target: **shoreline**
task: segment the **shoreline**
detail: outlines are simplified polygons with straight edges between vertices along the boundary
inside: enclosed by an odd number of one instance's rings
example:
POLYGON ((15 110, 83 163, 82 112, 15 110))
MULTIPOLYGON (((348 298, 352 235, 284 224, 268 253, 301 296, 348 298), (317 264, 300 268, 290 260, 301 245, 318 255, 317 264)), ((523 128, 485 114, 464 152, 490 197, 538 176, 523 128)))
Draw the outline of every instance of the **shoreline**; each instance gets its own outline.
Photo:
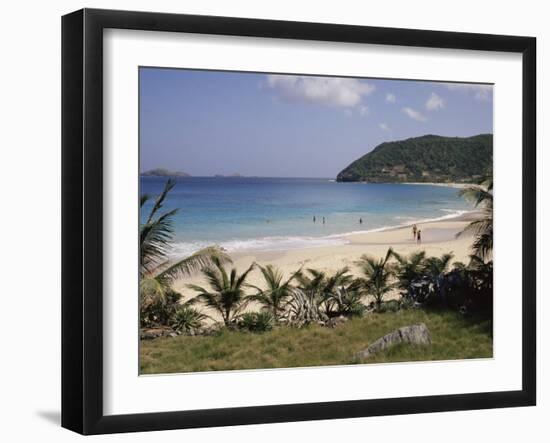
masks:
MULTIPOLYGON (((340 246, 349 243, 350 238, 357 235, 364 235, 385 232, 389 232, 405 228, 409 228, 415 225, 423 225, 448 221, 470 221, 475 220, 480 210, 472 209, 474 210, 457 210, 458 213, 454 213, 432 218, 412 220, 407 221, 400 224, 362 230, 357 230, 315 237, 305 236, 294 236, 264 237, 240 240, 234 240, 237 242, 249 243, 260 242, 272 242, 271 246, 247 247, 233 249, 229 249, 218 243, 212 243, 212 245, 218 245, 226 252, 231 255, 251 254, 266 252, 282 252, 340 246), (288 241, 301 242, 299 246, 294 247, 283 244, 288 241), (340 241, 344 243, 337 243, 340 241)), ((173 254, 174 261, 180 259, 183 254, 173 254)))
MULTIPOLYGON (((355 277, 360 276, 360 271, 355 262, 364 254, 376 257, 383 257, 390 246, 399 254, 406 255, 423 249, 428 256, 440 256, 445 253, 453 253, 453 262, 458 261, 468 263, 472 239, 471 235, 456 236, 475 216, 476 210, 458 216, 442 220, 417 223, 422 232, 422 243, 418 244, 412 237, 411 224, 381 231, 351 233, 347 235, 347 243, 343 244, 296 249, 263 251, 257 250, 230 252, 229 254, 233 262, 229 267, 235 267, 240 274, 252 264, 272 265, 281 271, 286 278, 299 269, 313 269, 330 274, 344 267, 348 267, 351 275, 355 277)), ((192 284, 209 287, 202 274, 198 273, 174 282, 174 289, 183 294, 183 300, 187 300, 197 295, 186 286, 192 284)), ((258 287, 266 287, 260 270, 256 269, 249 274, 247 284, 258 287)), ((208 308, 202 307, 201 310, 218 321, 218 315, 208 308)), ((260 307, 255 303, 250 303, 245 311, 257 311, 260 307)), ((398 298, 399 294, 396 290, 387 295, 388 300, 398 298)), ((247 292, 254 291, 250 288, 247 292)))

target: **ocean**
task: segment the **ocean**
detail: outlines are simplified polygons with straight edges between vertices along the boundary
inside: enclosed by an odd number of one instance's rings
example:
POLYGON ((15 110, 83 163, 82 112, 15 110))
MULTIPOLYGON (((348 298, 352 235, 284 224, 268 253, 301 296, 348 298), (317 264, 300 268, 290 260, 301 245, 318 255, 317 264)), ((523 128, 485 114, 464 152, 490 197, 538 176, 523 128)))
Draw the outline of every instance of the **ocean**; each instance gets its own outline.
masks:
MULTIPOLYGON (((472 209, 455 188, 429 185, 338 183, 330 179, 292 178, 184 177, 177 179, 177 184, 169 194, 162 210, 180 209, 174 220, 174 243, 171 255, 175 257, 188 255, 207 245, 220 245, 230 252, 250 250, 283 250, 344 244, 348 242, 346 234, 379 230, 410 224, 454 217, 472 209)), ((140 177, 140 193, 155 195, 161 191, 167 178, 161 177, 140 177)), ((151 200, 141 211, 140 217, 143 224, 152 204, 151 200)))

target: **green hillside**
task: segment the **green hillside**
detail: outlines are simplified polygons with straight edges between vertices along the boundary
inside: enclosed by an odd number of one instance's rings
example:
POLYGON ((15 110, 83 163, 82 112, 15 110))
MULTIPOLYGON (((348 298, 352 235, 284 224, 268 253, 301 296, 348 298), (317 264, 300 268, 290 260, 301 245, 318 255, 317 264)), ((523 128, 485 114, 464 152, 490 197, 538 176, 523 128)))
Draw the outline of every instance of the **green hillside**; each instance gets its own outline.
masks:
POLYGON ((350 164, 337 175, 337 182, 349 182, 360 181, 377 183, 400 182, 473 182, 487 175, 492 173, 493 151, 493 134, 482 134, 466 138, 429 135, 398 141, 382 143, 365 155, 350 164))

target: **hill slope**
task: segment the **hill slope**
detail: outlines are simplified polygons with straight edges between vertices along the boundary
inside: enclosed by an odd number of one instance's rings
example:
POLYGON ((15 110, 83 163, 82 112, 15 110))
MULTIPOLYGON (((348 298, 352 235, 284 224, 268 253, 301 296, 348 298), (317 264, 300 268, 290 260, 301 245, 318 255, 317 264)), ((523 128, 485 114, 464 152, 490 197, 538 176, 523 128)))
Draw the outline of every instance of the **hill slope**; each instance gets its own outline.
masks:
POLYGON ((429 135, 398 141, 382 143, 370 152, 350 164, 337 175, 337 182, 361 181, 378 183, 397 182, 472 182, 492 172, 493 152, 493 134, 482 134, 466 138, 429 135))

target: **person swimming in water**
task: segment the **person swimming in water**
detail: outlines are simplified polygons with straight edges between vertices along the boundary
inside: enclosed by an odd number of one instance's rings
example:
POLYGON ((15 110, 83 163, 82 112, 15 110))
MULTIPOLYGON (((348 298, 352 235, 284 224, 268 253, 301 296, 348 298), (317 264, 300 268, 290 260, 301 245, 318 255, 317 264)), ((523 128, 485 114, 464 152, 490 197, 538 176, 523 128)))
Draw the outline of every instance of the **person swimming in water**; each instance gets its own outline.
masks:
POLYGON ((359 218, 359 224, 362 224, 363 222, 362 218, 359 218))
POLYGON ((313 219, 313 223, 316 223, 316 217, 314 214, 313 219))
POLYGON ((324 225, 325 223, 325 218, 323 215, 322 222, 324 225))

